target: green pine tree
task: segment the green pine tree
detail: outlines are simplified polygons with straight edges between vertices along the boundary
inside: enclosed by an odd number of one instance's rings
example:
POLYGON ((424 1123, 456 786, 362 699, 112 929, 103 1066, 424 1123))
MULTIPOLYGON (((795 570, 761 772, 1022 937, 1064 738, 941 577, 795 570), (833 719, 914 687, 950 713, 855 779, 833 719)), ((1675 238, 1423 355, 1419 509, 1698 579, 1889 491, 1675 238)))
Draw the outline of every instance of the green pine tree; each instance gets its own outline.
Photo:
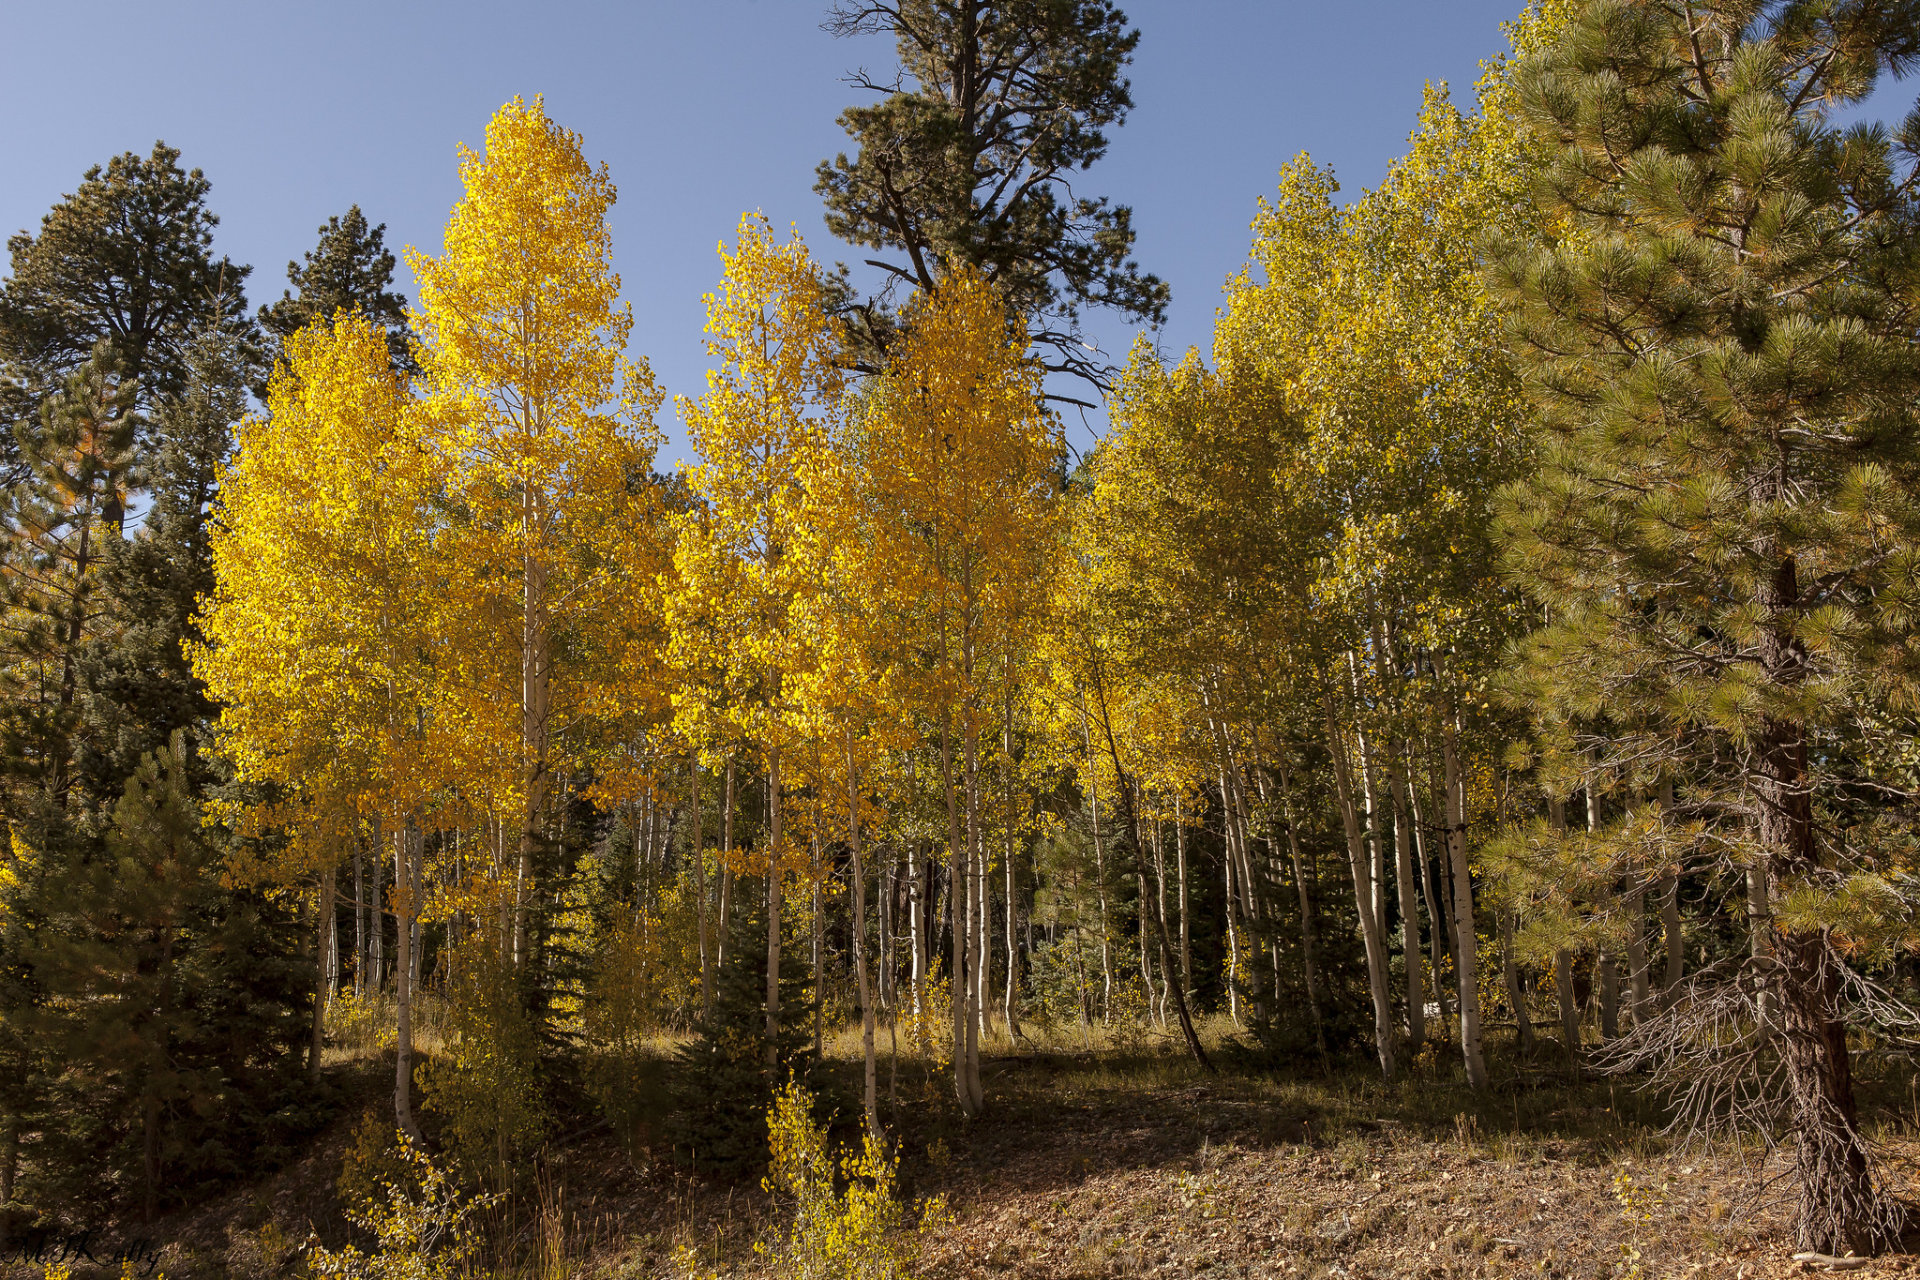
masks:
POLYGON ((49 1050, 51 1072, 43 1133, 35 1156, 37 1188, 63 1201, 88 1188, 124 1193, 148 1221, 169 1201, 210 1179, 256 1171, 286 1157, 297 1127, 306 966, 285 908, 221 884, 222 850, 203 827, 190 737, 177 729, 163 747, 141 758, 99 839, 47 860, 38 898, 39 924, 21 948, 43 998, 23 1019, 49 1050))
MULTIPOLYGON (((1082 309, 1097 305, 1156 325, 1164 320, 1169 287, 1134 263, 1131 209, 1074 192, 1077 176, 1107 152, 1107 128, 1120 125, 1133 104, 1123 72, 1140 37, 1111 0, 963 0, 959 4, 841 0, 828 27, 839 35, 892 34, 900 57, 900 83, 855 78, 858 87, 884 95, 879 103, 847 108, 838 119, 858 150, 818 165, 816 189, 825 199, 828 230, 852 244, 899 254, 892 262, 874 262, 894 281, 931 293, 950 261, 978 267, 1033 324, 1033 337, 1050 367, 1104 386, 1112 371, 1080 337, 1082 309)), ((882 298, 848 304, 854 358, 864 369, 878 366, 895 324, 882 298)))
POLYGON ((357 203, 344 214, 332 216, 318 230, 318 243, 300 263, 288 262, 287 277, 292 287, 277 302, 259 308, 259 326, 279 342, 316 319, 328 322, 338 310, 357 311, 386 331, 392 366, 397 371, 414 371, 405 296, 390 290, 397 261, 384 244, 385 223, 370 227, 357 203))
POLYGON ((0 381, 9 394, 0 403, 0 425, 31 416, 42 399, 55 392, 107 340, 139 387, 140 408, 181 393, 188 379, 188 351, 196 335, 210 322, 250 339, 242 288, 250 269, 213 254, 211 237, 219 219, 205 206, 210 184, 199 170, 182 171, 178 150, 157 142, 147 158, 128 152, 87 170, 79 187, 44 216, 38 236, 22 232, 8 240, 13 272, 0 287, 0 381))
MULTIPOLYGON (((164 402, 156 413, 158 448, 143 478, 151 499, 133 536, 110 542, 98 570, 97 598, 110 625, 87 641, 78 658, 84 726, 76 765, 91 802, 104 807, 115 802, 142 756, 164 746, 178 729, 205 743, 218 712, 185 659, 185 642, 200 639, 195 619, 199 600, 214 588, 209 545, 218 467, 231 451, 234 427, 246 411, 246 386, 254 367, 245 345, 229 332, 209 327, 187 351, 188 378, 181 394, 164 402)), ((196 794, 210 782, 210 761, 196 755, 196 794)))
POLYGON ((777 1067, 769 1068, 766 1035, 766 908, 763 894, 751 893, 752 880, 737 879, 728 930, 727 962, 717 973, 711 1012, 696 1021, 694 1037, 679 1052, 672 1071, 671 1088, 674 1108, 664 1128, 677 1156, 699 1171, 732 1178, 764 1166, 768 1157, 767 1113, 777 1091, 791 1075, 807 1084, 814 1071, 810 1010, 813 995, 801 966, 783 966, 780 983, 781 1020, 776 1049, 777 1067))
POLYGON ((136 383, 111 344, 103 342, 57 393, 47 396, 34 420, 15 423, 15 438, 25 477, 7 493, 0 543, 7 625, 0 638, 0 778, 0 812, 16 823, 33 818, 36 842, 48 848, 52 842, 45 824, 66 813, 80 713, 82 649, 107 626, 107 607, 98 588, 102 567, 122 538, 129 498, 139 479, 135 439, 143 420, 136 408, 136 383))
POLYGON ((1918 114, 1891 139, 1880 127, 1837 128, 1830 115, 1920 55, 1920 13, 1874 0, 1701 0, 1692 4, 1586 0, 1562 36, 1515 69, 1527 123, 1551 160, 1538 192, 1558 242, 1498 247, 1496 276, 1517 307, 1517 346, 1540 421, 1541 465, 1501 500, 1507 569, 1552 619, 1521 648, 1511 692, 1540 719, 1543 777, 1561 797, 1582 787, 1607 800, 1594 836, 1543 823, 1494 852, 1508 874, 1592 902, 1592 928, 1625 929, 1619 909, 1669 875, 1690 874, 1749 922, 1751 950, 1706 971, 1643 1016, 1615 1060, 1653 1067, 1695 1119, 1795 1138, 1800 1247, 1838 1254, 1879 1244, 1896 1226, 1858 1126, 1848 1038, 1868 986, 1859 966, 1911 940, 1910 912, 1882 851, 1912 845, 1905 761, 1914 731, 1916 586, 1920 571, 1920 350, 1915 347, 1918 114))

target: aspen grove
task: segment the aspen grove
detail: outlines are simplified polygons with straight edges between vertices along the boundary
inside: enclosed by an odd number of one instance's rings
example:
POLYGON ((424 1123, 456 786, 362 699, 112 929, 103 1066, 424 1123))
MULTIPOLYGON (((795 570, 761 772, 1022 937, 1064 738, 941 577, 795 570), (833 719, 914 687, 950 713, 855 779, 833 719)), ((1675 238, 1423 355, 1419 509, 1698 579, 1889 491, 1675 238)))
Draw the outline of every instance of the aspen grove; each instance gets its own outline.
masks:
MULTIPOLYGON (((950 1188, 980 1170, 915 1115, 979 1136, 1015 1115, 1020 1071, 1146 1059, 1201 1092, 1238 1078, 1447 1093, 1462 1144, 1541 1088, 1631 1105, 1676 1152, 1732 1143, 1779 1189, 1777 1234, 1809 1266, 1896 1249, 1912 1225, 1892 1130, 1920 1038, 1920 855, 1914 753, 1920 578, 1920 114, 1893 129, 1840 118, 1920 57, 1920 9, 1890 0, 1533 0, 1467 96, 1430 84, 1402 156, 1357 195, 1310 154, 1282 157, 1202 350, 1166 354, 1147 333, 1113 366, 1084 337, 1088 309, 1157 325, 1168 287, 1134 261, 1131 211, 1074 191, 1133 105, 1124 71, 1140 37, 1110 0, 910 0, 836 7, 833 30, 893 34, 902 70, 840 119, 855 150, 819 167, 829 225, 880 273, 873 293, 759 210, 723 230, 706 305, 706 389, 669 401, 638 351, 609 226, 615 177, 538 96, 506 102, 457 161, 461 189, 438 252, 405 249, 416 298, 392 292, 397 259, 358 208, 329 222, 280 302, 248 315, 244 268, 212 257, 207 181, 164 146, 99 167, 13 251, 0 302, 6 442, 0 707, 0 1233, 51 1223, 91 1184, 125 1221, 155 1222, 357 1120, 339 1187, 358 1234, 313 1236, 314 1275, 435 1274, 504 1262, 550 1210, 552 1153, 598 1132, 642 1175, 763 1188, 792 1214, 755 1244, 778 1275, 939 1275, 950 1188), (378 1067, 378 1106, 343 1103, 356 1062, 378 1067), (1069 444, 1077 407, 1104 413, 1090 448, 1069 444), (660 468, 670 421, 698 460, 660 468)), ((1353 1207, 1283 1234, 1319 1267, 1384 1222, 1353 1207)), ((1597 1274, 1639 1275, 1650 1194, 1622 1171, 1608 1213, 1635 1231, 1597 1274)), ((689 1229, 663 1274, 707 1275, 724 1260, 689 1229)))

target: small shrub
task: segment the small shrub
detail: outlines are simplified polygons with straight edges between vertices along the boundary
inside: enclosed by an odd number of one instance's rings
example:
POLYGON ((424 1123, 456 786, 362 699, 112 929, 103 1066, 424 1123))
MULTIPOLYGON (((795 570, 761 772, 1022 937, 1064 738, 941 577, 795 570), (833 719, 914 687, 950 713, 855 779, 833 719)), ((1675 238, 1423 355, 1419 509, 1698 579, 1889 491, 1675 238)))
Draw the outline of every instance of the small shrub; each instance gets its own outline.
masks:
POLYGON ((367 1197, 344 1214, 349 1222, 374 1236, 375 1251, 367 1255, 351 1244, 338 1251, 325 1249, 314 1235, 305 1246, 312 1280, 454 1280, 476 1247, 472 1213, 499 1200, 499 1195, 465 1197, 423 1150, 398 1133, 398 1158, 406 1174, 402 1179, 379 1177, 379 1194, 367 1197))
POLYGON ((943 1198, 923 1203, 918 1226, 909 1223, 908 1207, 896 1197, 897 1162, 871 1134, 865 1134, 860 1152, 846 1154, 835 1166, 826 1129, 812 1120, 812 1095, 792 1081, 778 1095, 768 1117, 772 1165, 764 1188, 792 1203, 793 1219, 778 1247, 783 1275, 799 1280, 910 1280, 922 1249, 924 1234, 947 1218, 943 1198), (837 1178, 845 1180, 845 1191, 837 1190, 837 1178))

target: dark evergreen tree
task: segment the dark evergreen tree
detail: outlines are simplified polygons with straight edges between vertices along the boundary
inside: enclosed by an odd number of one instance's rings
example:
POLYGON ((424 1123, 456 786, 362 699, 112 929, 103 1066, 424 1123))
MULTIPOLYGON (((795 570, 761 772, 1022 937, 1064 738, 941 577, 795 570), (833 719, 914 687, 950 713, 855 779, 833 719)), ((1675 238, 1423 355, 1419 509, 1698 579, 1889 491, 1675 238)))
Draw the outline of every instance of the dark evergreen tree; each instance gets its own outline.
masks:
POLYGON ((397 261, 384 244, 385 223, 370 227, 357 204, 344 215, 331 216, 318 230, 318 242, 301 263, 288 262, 287 275, 291 287, 279 301, 260 307, 259 326, 279 342, 316 319, 329 321, 338 310, 356 310, 386 331, 392 367, 397 371, 413 371, 405 296, 390 289, 397 261))
MULTIPOLYGON (((38 236, 22 231, 8 240, 13 271, 0 290, 0 423, 29 417, 105 340, 137 384, 142 409, 182 392, 188 377, 188 347, 209 322, 251 337, 242 290, 249 269, 213 255, 212 234, 218 220, 204 203, 210 185, 200 170, 182 171, 177 150, 157 142, 148 158, 129 152, 88 170, 79 187, 44 216, 38 236)), ((18 467, 11 456, 0 458, 0 466, 18 467)))
MULTIPOLYGON (((858 75, 856 85, 886 96, 877 104, 847 108, 839 120, 859 150, 819 165, 816 189, 826 200, 828 229, 849 243, 902 255, 869 263, 911 287, 931 292, 949 261, 977 266, 1028 320, 1049 367, 1104 388, 1112 370, 1081 341, 1081 310, 1098 305, 1155 325, 1163 321, 1169 288, 1132 261, 1131 209, 1073 192, 1074 177, 1106 153, 1108 127, 1121 125, 1132 103, 1124 70, 1139 39, 1111 0, 847 0, 836 7, 828 28, 839 34, 887 33, 895 36, 901 73, 887 82, 858 75)), ((884 294, 848 307, 856 360, 871 370, 882 357, 894 322, 884 294)))
MULTIPOLYGON (((247 348, 232 333, 210 327, 187 350, 187 380, 180 394, 164 402, 157 411, 159 448, 145 479, 151 498, 134 536, 110 542, 99 569, 98 598, 112 629, 87 641, 79 656, 84 727, 75 765, 94 805, 112 805, 141 757, 164 746, 175 731, 186 730, 204 745, 217 710, 191 671, 185 646, 200 639, 194 619, 199 599, 214 588, 209 544, 217 468, 231 450, 234 428, 246 410, 246 384, 253 367, 247 348)), ((196 794, 209 780, 203 771, 195 777, 196 794)))
POLYGON ((1541 824, 1500 859, 1524 875, 1556 877, 1578 896, 1612 893, 1645 892, 1661 875, 1688 874, 1748 921, 1749 949, 1704 972, 1621 1042, 1615 1061, 1652 1067, 1683 1103, 1682 1121, 1794 1138, 1801 1248, 1834 1254, 1867 1249, 1894 1233, 1897 1214, 1875 1185, 1853 1093, 1850 1028, 1895 1007, 1869 994, 1849 960, 1910 939, 1910 892, 1888 851, 1913 847, 1910 709, 1916 698, 1915 564, 1920 563, 1920 354, 1912 336, 1920 286, 1920 112, 1892 138, 1877 125, 1837 129, 1829 114, 1920 57, 1920 9, 1876 0, 1591 0, 1575 6, 1564 34, 1515 68, 1527 120, 1549 163, 1538 193, 1559 242, 1499 246, 1497 278, 1518 308, 1517 347, 1541 421, 1539 468, 1501 499, 1508 569, 1553 619, 1523 647, 1512 693, 1539 721, 1548 785, 1610 795, 1619 820, 1590 835, 1541 824))
POLYGON ((46 999, 27 1018, 53 1050, 52 1115, 37 1161, 43 1185, 69 1195, 101 1179, 136 1196, 144 1219, 151 1221, 167 1193, 178 1193, 209 1177, 257 1167, 267 1147, 286 1144, 288 1108, 300 1079, 297 1048, 302 1038, 303 966, 285 946, 287 932, 272 905, 222 886, 220 850, 203 829, 188 736, 176 730, 167 745, 141 758, 96 847, 49 866, 42 892, 43 922, 24 949, 46 999))
MULTIPOLYGON (((0 774, 0 811, 17 823, 32 809, 43 825, 51 812, 65 813, 80 718, 82 649, 107 626, 107 607, 98 590, 102 565, 121 538, 130 494, 139 479, 135 439, 142 420, 135 407, 136 385, 110 343, 102 342, 59 391, 45 398, 33 420, 14 424, 17 453, 25 476, 7 494, 0 544, 4 599, 12 623, 0 638, 0 774)), ((50 844, 47 831, 38 830, 34 839, 50 844)))
POLYGON ((791 1075, 810 1083, 814 1067, 810 1012, 813 994, 801 965, 783 965, 780 983, 781 1019, 772 1067, 767 1054, 766 909, 763 893, 747 893, 754 881, 737 880, 728 931, 726 964, 717 972, 711 1012, 696 1021, 694 1037, 679 1051, 670 1079, 673 1107, 664 1129, 677 1157, 700 1172, 734 1178, 764 1166, 769 1158, 767 1116, 776 1091, 791 1075))

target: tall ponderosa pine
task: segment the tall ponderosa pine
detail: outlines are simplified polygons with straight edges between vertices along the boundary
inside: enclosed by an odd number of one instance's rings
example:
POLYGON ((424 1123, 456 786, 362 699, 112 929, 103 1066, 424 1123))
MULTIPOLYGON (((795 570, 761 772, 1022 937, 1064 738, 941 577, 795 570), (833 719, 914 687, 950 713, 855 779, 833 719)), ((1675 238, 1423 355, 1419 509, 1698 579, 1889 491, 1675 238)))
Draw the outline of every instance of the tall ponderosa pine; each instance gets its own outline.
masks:
POLYGON ((189 347, 209 321, 250 335, 241 289, 250 269, 213 255, 212 234, 219 221, 204 203, 210 184, 199 170, 182 171, 178 150, 157 142, 148 158, 129 152, 88 170, 79 187, 44 216, 38 236, 22 232, 8 240, 13 272, 0 290, 0 363, 10 383, 0 413, 12 420, 57 388, 107 340, 138 385, 143 409, 182 391, 188 379, 189 347))
MULTIPOLYGON (((1106 128, 1120 126, 1132 104, 1124 70, 1139 39, 1111 0, 843 0, 828 25, 837 34, 891 33, 896 39, 901 75, 889 83, 856 76, 855 83, 885 99, 843 111, 839 121, 859 149, 819 165, 816 189, 826 200, 828 229, 849 243, 904 256, 871 263, 912 288, 932 292, 951 264, 977 269, 1028 322, 1051 370, 1069 372, 1103 388, 1111 370, 1082 344, 1079 321, 1084 308, 1098 305, 1155 325, 1163 321, 1169 288, 1129 258, 1135 237, 1128 207, 1073 193, 1074 178, 1106 153, 1106 128)), ((850 307, 855 358, 871 370, 891 343, 896 316, 872 301, 850 307)))
POLYGON ((385 224, 370 226, 357 203, 344 214, 332 216, 319 228, 316 248, 305 253, 303 262, 288 262, 287 277, 291 287, 279 301, 261 307, 257 318, 262 329, 279 342, 316 319, 328 323, 339 310, 357 311, 385 332, 391 362, 395 371, 413 371, 406 297, 390 289, 397 260, 384 244, 385 224))
POLYGON ((1542 466, 1502 499, 1508 570, 1549 608, 1552 621, 1522 648, 1515 693, 1541 717, 1548 772, 1612 793, 1622 820, 1574 843, 1543 823, 1510 852, 1538 875, 1578 875, 1574 861, 1608 860, 1610 877, 1629 890, 1681 869, 1729 893, 1744 885, 1753 946, 1708 972, 1632 1034, 1629 1054, 1676 1077, 1688 1064, 1711 1060, 1714 1074, 1685 1093, 1723 1121, 1790 1130, 1796 1141, 1801 1247, 1839 1254, 1873 1245, 1892 1227, 1856 1118, 1847 1028, 1857 1013, 1855 972, 1844 957, 1893 942, 1908 914, 1877 850, 1912 840, 1901 759, 1912 728, 1888 710, 1914 698, 1914 576, 1919 563, 1920 355, 1914 344, 1917 116, 1892 139, 1878 127, 1836 128, 1829 115, 1920 55, 1920 21, 1912 7, 1857 0, 1590 2, 1559 39, 1518 64, 1519 97, 1537 143, 1553 155, 1538 195, 1566 233, 1548 247, 1505 246, 1497 274, 1519 311, 1518 344, 1541 425, 1542 466))

